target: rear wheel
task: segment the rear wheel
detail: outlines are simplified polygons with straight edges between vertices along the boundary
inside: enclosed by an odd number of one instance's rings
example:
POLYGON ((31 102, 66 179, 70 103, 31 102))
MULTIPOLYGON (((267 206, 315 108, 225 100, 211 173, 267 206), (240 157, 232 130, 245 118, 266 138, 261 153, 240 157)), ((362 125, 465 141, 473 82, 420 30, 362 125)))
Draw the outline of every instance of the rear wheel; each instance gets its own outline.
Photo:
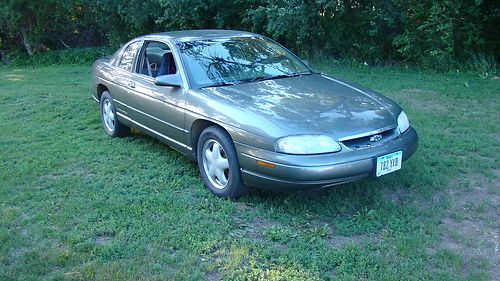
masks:
POLYGON ((228 133, 216 126, 212 126, 205 129, 200 136, 197 148, 197 157, 199 169, 205 185, 216 195, 220 197, 233 198, 239 198, 248 192, 248 187, 243 184, 236 151, 233 143, 228 133))
POLYGON ((108 91, 104 91, 101 96, 100 103, 101 118, 103 126, 107 134, 113 137, 123 137, 129 135, 130 131, 130 128, 122 124, 117 118, 115 108, 111 97, 108 91))

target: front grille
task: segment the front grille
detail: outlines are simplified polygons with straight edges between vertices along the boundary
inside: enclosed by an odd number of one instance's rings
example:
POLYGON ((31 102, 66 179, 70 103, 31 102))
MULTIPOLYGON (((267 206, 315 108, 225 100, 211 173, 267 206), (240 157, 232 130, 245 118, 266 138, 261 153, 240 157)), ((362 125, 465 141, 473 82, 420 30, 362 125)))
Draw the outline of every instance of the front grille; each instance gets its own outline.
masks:
POLYGON ((365 149, 373 147, 379 146, 399 136, 399 132, 397 126, 396 128, 387 130, 382 132, 363 137, 345 140, 341 142, 347 147, 356 150, 365 149), (376 139, 380 139, 377 142, 376 139))

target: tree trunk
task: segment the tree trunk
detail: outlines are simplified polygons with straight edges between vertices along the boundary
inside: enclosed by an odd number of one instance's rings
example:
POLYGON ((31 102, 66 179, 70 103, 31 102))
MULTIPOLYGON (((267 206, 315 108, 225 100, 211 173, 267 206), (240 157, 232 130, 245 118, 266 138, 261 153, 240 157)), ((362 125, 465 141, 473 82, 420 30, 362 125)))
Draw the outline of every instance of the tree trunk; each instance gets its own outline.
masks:
POLYGON ((20 28, 19 32, 22 40, 22 42, 29 55, 31 56, 35 54, 37 48, 33 47, 33 46, 28 37, 27 32, 25 28, 20 28))

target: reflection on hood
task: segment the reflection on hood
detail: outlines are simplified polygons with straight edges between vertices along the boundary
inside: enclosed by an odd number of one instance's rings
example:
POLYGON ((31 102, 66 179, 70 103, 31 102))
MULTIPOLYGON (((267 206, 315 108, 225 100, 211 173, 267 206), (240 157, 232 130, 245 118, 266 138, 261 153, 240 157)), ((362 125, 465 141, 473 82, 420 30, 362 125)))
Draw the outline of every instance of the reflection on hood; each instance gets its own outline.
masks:
POLYGON ((391 112, 394 108, 394 104, 389 99, 377 94, 364 92, 346 83, 315 74, 296 77, 277 79, 236 85, 232 86, 205 88, 205 90, 242 108, 262 115, 291 134, 321 133, 340 138, 382 128, 396 124, 396 120, 391 112))

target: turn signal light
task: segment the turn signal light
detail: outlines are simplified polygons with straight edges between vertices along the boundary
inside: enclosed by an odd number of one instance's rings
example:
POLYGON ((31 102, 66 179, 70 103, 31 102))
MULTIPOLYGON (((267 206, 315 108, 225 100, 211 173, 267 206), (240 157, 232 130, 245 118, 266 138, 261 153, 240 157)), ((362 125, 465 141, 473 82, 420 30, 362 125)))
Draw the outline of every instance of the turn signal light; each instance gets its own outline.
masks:
POLYGON ((259 165, 269 168, 275 168, 276 166, 276 165, 271 163, 259 160, 258 160, 255 162, 259 165))

